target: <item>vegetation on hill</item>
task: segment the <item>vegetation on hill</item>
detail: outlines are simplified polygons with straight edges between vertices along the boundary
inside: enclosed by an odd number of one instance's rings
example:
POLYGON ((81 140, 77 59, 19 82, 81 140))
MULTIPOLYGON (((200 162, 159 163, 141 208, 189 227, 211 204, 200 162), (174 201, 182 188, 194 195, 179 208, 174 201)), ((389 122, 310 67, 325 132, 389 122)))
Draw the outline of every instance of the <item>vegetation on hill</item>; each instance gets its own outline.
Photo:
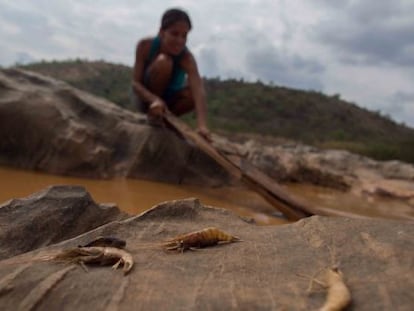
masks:
MULTIPOLYGON (((321 147, 345 149, 380 160, 398 159, 407 162, 414 163, 414 129, 397 123, 377 112, 372 112, 340 99, 339 95, 329 96, 313 91, 305 91, 267 85, 260 82, 252 83, 236 80, 223 80, 216 79, 205 79, 208 101, 209 123, 212 129, 229 133, 250 133, 288 138, 321 147)), ((135 110, 130 100, 132 68, 127 66, 108 63, 101 61, 92 62, 79 60, 43 62, 20 66, 24 69, 31 70, 63 80, 78 88, 108 99, 127 109, 135 110)), ((186 117, 187 122, 193 123, 195 119, 186 117)))

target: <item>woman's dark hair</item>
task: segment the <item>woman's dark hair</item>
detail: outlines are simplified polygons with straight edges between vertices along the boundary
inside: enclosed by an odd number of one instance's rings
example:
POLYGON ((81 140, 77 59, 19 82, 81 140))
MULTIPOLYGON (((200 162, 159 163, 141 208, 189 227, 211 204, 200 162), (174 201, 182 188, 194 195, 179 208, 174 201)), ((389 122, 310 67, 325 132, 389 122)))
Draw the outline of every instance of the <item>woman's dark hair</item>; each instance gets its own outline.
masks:
POLYGON ((187 23, 188 23, 190 29, 192 28, 192 24, 188 14, 182 10, 177 8, 173 8, 166 11, 165 12, 162 17, 161 22, 161 29, 164 30, 166 29, 173 24, 179 21, 183 21, 187 23))

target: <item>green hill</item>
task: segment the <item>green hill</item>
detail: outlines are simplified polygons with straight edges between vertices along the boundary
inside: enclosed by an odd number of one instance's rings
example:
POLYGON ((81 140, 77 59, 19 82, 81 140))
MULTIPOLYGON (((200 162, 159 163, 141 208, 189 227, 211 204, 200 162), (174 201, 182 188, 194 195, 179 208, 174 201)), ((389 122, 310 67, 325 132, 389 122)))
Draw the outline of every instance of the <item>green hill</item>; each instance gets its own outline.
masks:
MULTIPOLYGON (((414 129, 395 122, 377 112, 372 112, 340 99, 340 95, 328 96, 319 92, 298 90, 275 86, 266 85, 260 82, 251 83, 235 80, 223 80, 217 79, 204 79, 208 97, 209 124, 213 130, 231 133, 251 133, 269 136, 283 137, 326 148, 341 148, 382 160, 398 159, 407 162, 414 163, 414 129)), ((37 63, 21 66, 24 69, 31 70, 63 80, 81 89, 106 98, 127 109, 135 110, 130 101, 130 86, 132 67, 99 61, 68 60, 37 63)), ((185 118, 188 122, 193 123, 193 118, 185 118)))

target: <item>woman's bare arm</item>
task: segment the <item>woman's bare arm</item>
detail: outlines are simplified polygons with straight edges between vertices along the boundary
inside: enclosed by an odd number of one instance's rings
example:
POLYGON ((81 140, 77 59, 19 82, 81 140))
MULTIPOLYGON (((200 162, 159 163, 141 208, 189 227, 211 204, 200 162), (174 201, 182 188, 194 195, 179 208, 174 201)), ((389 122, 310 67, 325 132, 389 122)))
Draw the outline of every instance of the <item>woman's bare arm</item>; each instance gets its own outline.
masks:
POLYGON ((197 118, 198 129, 199 133, 208 138, 209 132, 207 124, 207 114, 206 95, 203 82, 198 70, 196 61, 192 54, 189 52, 183 60, 182 64, 183 68, 187 73, 188 77, 189 86, 193 96, 195 107, 196 114, 197 118))

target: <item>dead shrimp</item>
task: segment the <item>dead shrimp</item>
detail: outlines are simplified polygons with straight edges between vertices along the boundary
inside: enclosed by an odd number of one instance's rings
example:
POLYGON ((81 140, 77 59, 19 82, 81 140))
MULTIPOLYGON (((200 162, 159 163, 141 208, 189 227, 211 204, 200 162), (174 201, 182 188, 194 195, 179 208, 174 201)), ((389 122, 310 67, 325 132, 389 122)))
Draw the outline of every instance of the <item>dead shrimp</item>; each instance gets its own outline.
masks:
POLYGON ((79 264, 87 271, 85 264, 93 264, 108 265, 113 264, 112 268, 117 269, 120 264, 123 264, 123 271, 125 275, 133 268, 134 262, 131 254, 122 249, 111 247, 99 247, 95 246, 93 247, 81 247, 64 250, 52 258, 53 260, 79 264))
POLYGON ((345 309, 349 305, 351 301, 351 294, 343 279, 343 275, 341 271, 337 268, 333 268, 328 270, 326 275, 327 281, 328 291, 325 303, 319 311, 337 311, 345 309))
POLYGON ((324 305, 318 310, 321 311, 340 311, 345 309, 351 302, 351 294, 349 289, 344 281, 343 273, 339 269, 339 268, 335 266, 331 268, 326 270, 325 279, 324 281, 320 281, 313 276, 301 275, 301 277, 310 278, 310 283, 308 289, 309 294, 312 290, 312 286, 314 282, 327 290, 327 293, 324 305))
POLYGON ((164 242, 162 245, 166 250, 176 250, 182 252, 186 250, 211 246, 224 243, 229 243, 239 241, 241 240, 237 237, 233 236, 214 227, 210 227, 198 231, 192 232, 186 234, 180 235, 170 240, 164 242))

